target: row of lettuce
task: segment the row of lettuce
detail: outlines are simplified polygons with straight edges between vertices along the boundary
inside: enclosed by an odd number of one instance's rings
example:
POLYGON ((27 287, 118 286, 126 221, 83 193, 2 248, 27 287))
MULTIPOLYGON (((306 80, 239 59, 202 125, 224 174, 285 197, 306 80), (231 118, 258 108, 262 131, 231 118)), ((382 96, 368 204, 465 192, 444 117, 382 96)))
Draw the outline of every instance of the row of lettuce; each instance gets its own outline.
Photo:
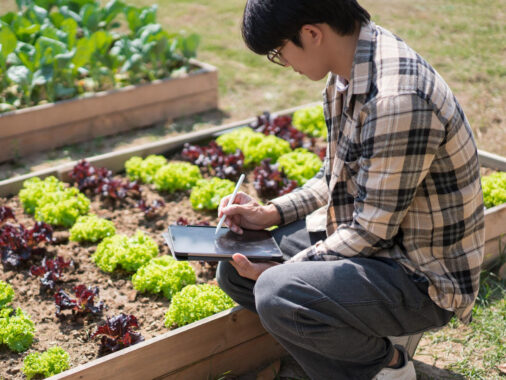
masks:
POLYGON ((157 21, 157 5, 136 8, 118 0, 111 0, 104 6, 97 0, 16 0, 19 12, 9 12, 0 16, 0 112, 71 98, 89 93, 121 87, 126 85, 147 82, 188 72, 191 68, 189 60, 196 55, 199 39, 196 34, 168 33, 157 21), (114 30, 122 26, 120 20, 126 20, 127 32, 120 33, 114 30))

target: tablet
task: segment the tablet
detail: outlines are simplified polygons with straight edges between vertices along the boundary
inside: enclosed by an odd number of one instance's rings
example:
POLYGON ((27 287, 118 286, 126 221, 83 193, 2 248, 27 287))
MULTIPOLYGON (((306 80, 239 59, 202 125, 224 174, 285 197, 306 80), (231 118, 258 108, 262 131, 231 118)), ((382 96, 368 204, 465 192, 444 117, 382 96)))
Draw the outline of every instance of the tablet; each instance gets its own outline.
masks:
POLYGON ((221 228, 217 236, 215 233, 216 227, 206 226, 187 226, 171 225, 163 235, 174 257, 179 260, 189 260, 210 261, 231 260, 232 255, 236 253, 241 253, 247 257, 252 261, 282 261, 282 253, 271 233, 265 230, 244 230, 243 234, 237 234, 225 227, 221 228))

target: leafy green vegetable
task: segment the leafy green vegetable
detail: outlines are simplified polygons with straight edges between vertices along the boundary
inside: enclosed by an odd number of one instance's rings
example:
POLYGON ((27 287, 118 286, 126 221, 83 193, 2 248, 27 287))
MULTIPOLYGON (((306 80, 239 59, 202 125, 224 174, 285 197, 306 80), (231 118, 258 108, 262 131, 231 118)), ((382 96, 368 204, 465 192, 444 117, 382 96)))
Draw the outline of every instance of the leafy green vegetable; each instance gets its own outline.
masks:
POLYGON ((484 200, 485 207, 490 208, 501 204, 506 203, 506 172, 497 172, 490 175, 483 177, 481 181, 482 185, 484 200))
POLYGON ((169 328, 175 325, 182 326, 194 322, 232 307, 235 305, 234 301, 222 290, 217 286, 206 284, 200 285, 188 285, 180 292, 174 295, 168 310, 165 316, 165 326, 169 328))
POLYGON ((132 282, 135 289, 142 292, 158 293, 163 292, 164 296, 170 300, 175 294, 189 284, 195 284, 196 278, 193 268, 186 262, 177 261, 170 256, 155 257, 145 265, 140 268, 132 277, 132 282))
POLYGON ((1 280, 0 281, 0 309, 1 309, 7 306, 12 300, 14 296, 14 291, 11 285, 1 280))
POLYGON ((89 199, 76 188, 71 188, 67 187, 61 182, 54 177, 48 177, 43 181, 36 177, 23 182, 23 188, 19 194, 20 199, 26 212, 35 214, 35 219, 53 225, 68 227, 72 226, 80 215, 84 215, 88 213, 90 205, 89 199))
POLYGON ((243 127, 224 134, 220 136, 215 140, 217 144, 222 147, 223 151, 229 154, 235 153, 237 149, 242 150, 245 144, 245 141, 251 137, 260 134, 255 132, 251 128, 247 127, 243 127))
POLYGON ((217 144, 220 145, 225 152, 230 154, 239 149, 244 153, 245 160, 245 164, 259 163, 266 158, 270 158, 272 162, 276 162, 280 156, 291 151, 290 143, 273 135, 266 136, 263 133, 255 132, 249 127, 244 127, 222 135, 216 139, 217 144))
POLYGON ((296 181, 300 186, 306 183, 310 179, 314 177, 321 167, 322 163, 319 157, 315 154, 303 148, 298 148, 292 152, 285 154, 278 159, 279 168, 284 171, 288 178, 296 181))
POLYGON ((95 215, 89 215, 85 216, 78 217, 76 224, 70 229, 70 235, 69 239, 72 241, 81 242, 85 241, 96 242, 108 237, 115 235, 116 230, 113 222, 95 215))
POLYGON ((205 209, 209 210, 213 210, 218 208, 220 202, 223 197, 230 194, 234 191, 235 185, 232 181, 215 177, 211 178, 213 179, 207 180, 203 179, 198 181, 192 189, 190 196, 190 201, 194 209, 199 210, 205 209))
POLYGON ((35 327, 30 317, 27 315, 19 308, 14 312, 11 308, 5 308, 0 310, 0 344, 6 344, 11 351, 22 352, 28 349, 32 344, 35 331, 35 327))
POLYGON ((96 252, 92 255, 92 259, 97 265, 101 269, 106 272, 113 272, 119 266, 129 272, 135 272, 143 265, 150 261, 149 260, 158 255, 158 246, 154 240, 138 229, 134 237, 130 237, 123 235, 117 235, 106 238, 97 246, 96 252))
POLYGON ((17 0, 19 13, 10 12, 0 17, 0 112, 36 105, 42 102, 52 102, 76 97, 89 92, 103 91, 138 83, 143 83, 184 73, 192 69, 189 59, 195 57, 200 39, 195 33, 187 36, 182 33, 167 33, 156 20, 157 6, 137 7, 129 6, 118 0, 111 0, 104 6, 97 0, 17 0), (131 32, 120 34, 112 30, 119 27, 123 18, 131 32))
POLYGON ((295 128, 311 136, 316 137, 327 138, 327 131, 326 122, 324 117, 323 108, 321 105, 307 107, 299 110, 298 110, 293 114, 293 118, 292 122, 295 128))
POLYGON ((22 371, 29 380, 37 375, 42 375, 46 378, 55 375, 64 371, 70 367, 70 362, 68 353, 60 347, 53 347, 42 353, 32 353, 26 356, 23 362, 22 371))
POLYGON ((126 172, 129 179, 133 181, 137 180, 146 183, 153 183, 154 177, 158 170, 167 164, 166 158, 160 155, 150 155, 144 159, 140 158, 142 157, 135 156, 126 161, 125 166, 126 172))
POLYGON ((184 190, 189 189, 195 185, 198 180, 202 178, 199 167, 185 162, 173 162, 160 168, 154 176, 154 180, 155 188, 158 190, 173 192, 177 190, 184 190))

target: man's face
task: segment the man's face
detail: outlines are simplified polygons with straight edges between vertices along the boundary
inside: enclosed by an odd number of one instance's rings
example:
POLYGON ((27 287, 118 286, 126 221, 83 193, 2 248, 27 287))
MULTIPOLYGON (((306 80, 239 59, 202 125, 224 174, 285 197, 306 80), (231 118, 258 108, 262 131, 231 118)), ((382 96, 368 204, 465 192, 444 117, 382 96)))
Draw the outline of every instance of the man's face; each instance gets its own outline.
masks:
POLYGON ((300 34, 300 39, 303 47, 298 46, 290 40, 285 41, 279 48, 272 51, 268 56, 269 60, 285 67, 290 67, 296 72, 305 76, 314 81, 318 81, 325 77, 330 70, 326 64, 324 52, 322 53, 321 44, 316 43, 317 39, 308 32, 304 30, 300 34))

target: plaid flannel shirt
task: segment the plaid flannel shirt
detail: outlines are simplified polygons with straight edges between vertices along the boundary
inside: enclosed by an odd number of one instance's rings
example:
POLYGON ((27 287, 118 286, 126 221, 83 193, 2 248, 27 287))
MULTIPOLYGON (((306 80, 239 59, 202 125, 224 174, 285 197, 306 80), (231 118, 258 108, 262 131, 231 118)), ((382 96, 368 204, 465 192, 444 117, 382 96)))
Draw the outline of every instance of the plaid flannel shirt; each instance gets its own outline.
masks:
POLYGON ((296 255, 289 261, 337 260, 354 256, 387 257, 396 260, 410 273, 423 276, 429 281, 429 296, 439 307, 454 311, 463 322, 470 322, 473 305, 478 292, 480 271, 484 250, 484 210, 477 151, 470 126, 460 106, 446 83, 428 63, 396 36, 371 22, 362 26, 354 59, 351 78, 348 86, 335 74, 330 74, 324 93, 324 112, 328 129, 327 155, 321 171, 301 188, 271 201, 277 208, 284 224, 306 217, 308 230, 327 230, 327 239, 319 242, 296 255))

